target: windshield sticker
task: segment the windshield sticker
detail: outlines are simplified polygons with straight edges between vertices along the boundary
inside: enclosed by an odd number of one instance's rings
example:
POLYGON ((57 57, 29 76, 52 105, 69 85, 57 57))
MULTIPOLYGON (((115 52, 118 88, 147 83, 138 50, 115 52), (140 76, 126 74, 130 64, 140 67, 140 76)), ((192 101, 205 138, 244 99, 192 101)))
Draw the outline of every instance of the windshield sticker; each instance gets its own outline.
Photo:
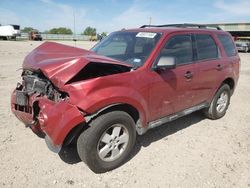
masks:
POLYGON ((141 61, 141 59, 135 58, 134 61, 136 63, 140 63, 141 61))
POLYGON ((137 37, 150 38, 154 38, 155 37, 157 33, 145 32, 140 32, 135 36, 137 37))

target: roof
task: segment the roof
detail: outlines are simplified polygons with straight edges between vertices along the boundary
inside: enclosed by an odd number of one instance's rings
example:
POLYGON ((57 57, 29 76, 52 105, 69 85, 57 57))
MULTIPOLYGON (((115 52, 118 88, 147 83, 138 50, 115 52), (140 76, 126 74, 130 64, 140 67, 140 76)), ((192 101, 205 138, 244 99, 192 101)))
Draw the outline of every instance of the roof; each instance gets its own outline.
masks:
POLYGON ((237 22, 231 23, 227 22, 229 23, 220 23, 206 24, 209 25, 220 25, 218 26, 223 25, 250 25, 250 22, 237 22))
POLYGON ((182 31, 186 31, 191 32, 196 31, 209 31, 215 33, 213 32, 226 33, 217 25, 216 25, 208 24, 210 25, 202 24, 185 23, 181 24, 175 24, 157 25, 144 25, 139 28, 133 29, 129 29, 125 31, 130 31, 143 32, 141 31, 148 32, 153 32, 164 33, 168 33, 182 31))
POLYGON ((188 28, 172 27, 151 27, 147 28, 141 28, 127 29, 123 31, 136 32, 148 32, 165 33, 170 33, 178 31, 188 31, 186 32, 195 31, 202 31, 207 32, 207 31, 219 33, 225 33, 225 31, 221 30, 210 29, 198 28, 188 28))

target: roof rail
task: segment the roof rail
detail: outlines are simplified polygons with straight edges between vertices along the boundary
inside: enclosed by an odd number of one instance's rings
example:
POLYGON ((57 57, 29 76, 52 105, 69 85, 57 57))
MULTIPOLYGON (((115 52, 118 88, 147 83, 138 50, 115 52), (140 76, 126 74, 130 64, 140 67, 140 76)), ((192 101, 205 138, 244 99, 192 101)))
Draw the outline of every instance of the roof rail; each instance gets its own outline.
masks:
POLYGON ((175 24, 159 25, 144 25, 139 28, 143 28, 156 27, 174 27, 189 28, 207 29, 211 28, 219 30, 223 30, 218 26, 216 25, 212 25, 208 24, 210 25, 200 24, 196 24, 185 23, 181 24, 175 24))

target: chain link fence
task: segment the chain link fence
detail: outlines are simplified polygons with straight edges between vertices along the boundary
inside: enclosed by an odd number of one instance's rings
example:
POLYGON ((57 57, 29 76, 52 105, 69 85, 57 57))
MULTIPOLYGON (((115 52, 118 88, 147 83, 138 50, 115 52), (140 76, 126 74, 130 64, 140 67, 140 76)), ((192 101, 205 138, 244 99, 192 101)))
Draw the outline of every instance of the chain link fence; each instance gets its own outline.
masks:
MULTIPOLYGON (((76 34, 78 35, 73 35, 57 34, 41 34, 41 35, 44 41, 45 40, 70 40, 85 41, 89 41, 91 37, 90 36, 82 35, 76 34)), ((29 34, 27 33, 21 33, 21 36, 17 37, 17 39, 28 40, 29 38, 29 34)))

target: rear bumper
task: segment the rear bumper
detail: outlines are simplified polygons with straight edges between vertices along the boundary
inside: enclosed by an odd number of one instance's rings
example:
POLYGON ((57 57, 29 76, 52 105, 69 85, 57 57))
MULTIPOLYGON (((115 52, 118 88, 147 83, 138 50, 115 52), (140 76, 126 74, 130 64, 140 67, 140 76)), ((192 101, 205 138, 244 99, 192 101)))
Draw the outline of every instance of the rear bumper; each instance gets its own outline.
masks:
POLYGON ((61 147, 63 144, 65 138, 71 129, 83 122, 86 122, 83 115, 76 106, 73 105, 64 100, 56 103, 44 97, 29 96, 26 106, 21 106, 16 104, 16 90, 14 90, 11 97, 11 109, 14 115, 28 127, 29 127, 38 135, 44 135, 46 139, 46 142, 49 148, 53 151, 59 152, 61 147), (34 113, 35 109, 38 110, 35 115, 34 113))

